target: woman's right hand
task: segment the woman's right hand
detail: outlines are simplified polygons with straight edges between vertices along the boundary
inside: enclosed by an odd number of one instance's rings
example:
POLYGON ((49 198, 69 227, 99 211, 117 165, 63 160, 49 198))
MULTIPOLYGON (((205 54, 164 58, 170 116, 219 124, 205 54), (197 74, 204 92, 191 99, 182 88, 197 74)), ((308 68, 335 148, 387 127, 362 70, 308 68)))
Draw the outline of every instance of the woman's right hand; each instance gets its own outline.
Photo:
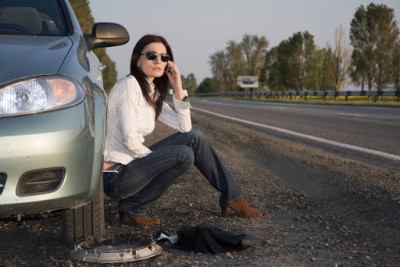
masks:
POLYGON ((184 94, 182 84, 181 74, 177 66, 174 62, 170 61, 168 61, 166 69, 169 65, 169 71, 167 72, 166 73, 169 79, 169 81, 175 92, 175 95, 178 100, 182 100, 184 98, 184 94))

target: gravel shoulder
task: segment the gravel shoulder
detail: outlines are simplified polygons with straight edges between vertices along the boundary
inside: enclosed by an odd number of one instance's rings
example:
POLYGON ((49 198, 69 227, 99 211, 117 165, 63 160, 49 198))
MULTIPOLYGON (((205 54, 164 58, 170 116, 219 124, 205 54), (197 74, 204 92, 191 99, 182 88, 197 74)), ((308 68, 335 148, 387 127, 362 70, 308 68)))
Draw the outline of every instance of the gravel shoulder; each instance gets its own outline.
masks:
MULTIPOLYGON (((161 225, 141 228, 126 224, 118 225, 114 202, 106 200, 106 236, 127 235, 148 238, 160 230, 173 234, 183 225, 209 224, 233 232, 250 234, 255 240, 256 247, 214 255, 181 251, 173 248, 167 243, 162 243, 163 253, 153 258, 128 264, 134 266, 332 266, 395 266, 400 262, 400 177, 400 173, 377 167, 345 157, 326 153, 316 147, 311 147, 265 134, 262 130, 247 128, 237 124, 192 112, 193 126, 202 130, 242 187, 251 206, 265 213, 264 217, 252 219, 240 218, 230 212, 227 218, 221 218, 218 203, 218 194, 194 167, 184 175, 156 202, 150 206, 151 215, 161 218, 161 225)), ((72 248, 63 244, 61 238, 61 222, 57 213, 23 216, 21 223, 11 219, 0 219, 0 266, 105 266, 98 264, 89 264, 69 259, 72 248)), ((157 132, 146 139, 149 144, 173 132, 161 125, 157 125, 157 132)))

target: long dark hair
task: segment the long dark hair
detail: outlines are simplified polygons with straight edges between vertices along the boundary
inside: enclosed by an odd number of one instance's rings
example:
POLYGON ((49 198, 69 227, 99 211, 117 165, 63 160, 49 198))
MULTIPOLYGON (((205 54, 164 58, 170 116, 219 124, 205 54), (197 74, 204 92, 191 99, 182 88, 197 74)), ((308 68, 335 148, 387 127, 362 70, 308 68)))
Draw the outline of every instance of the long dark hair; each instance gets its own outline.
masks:
POLYGON ((169 82, 168 76, 164 73, 161 77, 156 77, 153 82, 155 86, 155 90, 159 92, 159 96, 154 104, 149 94, 150 92, 150 86, 146 78, 146 76, 143 72, 137 65, 140 56, 143 51, 144 47, 151 43, 162 43, 166 48, 167 54, 171 56, 171 61, 173 61, 173 56, 171 48, 166 39, 160 36, 154 35, 149 34, 142 37, 136 44, 133 50, 131 59, 130 68, 130 74, 134 76, 138 82, 141 88, 143 96, 150 105, 154 107, 156 116, 155 115, 155 119, 157 119, 162 109, 162 105, 167 95, 168 88, 169 82))

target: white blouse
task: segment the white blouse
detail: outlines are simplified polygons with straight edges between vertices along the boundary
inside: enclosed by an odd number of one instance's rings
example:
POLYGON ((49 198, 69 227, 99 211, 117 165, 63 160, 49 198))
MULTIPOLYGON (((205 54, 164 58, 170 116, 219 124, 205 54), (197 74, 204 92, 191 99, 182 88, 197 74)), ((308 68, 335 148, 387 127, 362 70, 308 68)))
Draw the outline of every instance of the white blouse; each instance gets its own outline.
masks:
MULTIPOLYGON (((105 146, 104 157, 104 161, 118 162, 126 165, 134 159, 143 157, 151 153, 150 149, 143 145, 145 136, 153 132, 155 125, 155 111, 153 107, 149 105, 143 95, 139 84, 134 76, 128 75, 118 80, 111 90, 108 98, 107 109, 107 120, 105 146)), ((173 101, 176 112, 167 103, 163 103, 162 110, 157 120, 179 132, 189 132, 192 128, 190 112, 190 103, 178 100, 174 94, 173 101)), ((154 88, 151 87, 152 93, 154 93, 154 88)), ((186 90, 184 90, 185 95, 188 95, 186 90)))

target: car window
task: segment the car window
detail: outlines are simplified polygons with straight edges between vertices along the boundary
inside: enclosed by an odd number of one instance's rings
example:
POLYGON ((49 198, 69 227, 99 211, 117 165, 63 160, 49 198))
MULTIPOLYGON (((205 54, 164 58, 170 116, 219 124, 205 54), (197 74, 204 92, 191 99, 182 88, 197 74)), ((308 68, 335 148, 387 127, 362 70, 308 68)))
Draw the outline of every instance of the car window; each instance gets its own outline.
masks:
POLYGON ((67 35, 67 27, 63 11, 58 0, 0 0, 0 34, 19 35, 21 34, 26 35, 48 35, 52 36, 67 35))

